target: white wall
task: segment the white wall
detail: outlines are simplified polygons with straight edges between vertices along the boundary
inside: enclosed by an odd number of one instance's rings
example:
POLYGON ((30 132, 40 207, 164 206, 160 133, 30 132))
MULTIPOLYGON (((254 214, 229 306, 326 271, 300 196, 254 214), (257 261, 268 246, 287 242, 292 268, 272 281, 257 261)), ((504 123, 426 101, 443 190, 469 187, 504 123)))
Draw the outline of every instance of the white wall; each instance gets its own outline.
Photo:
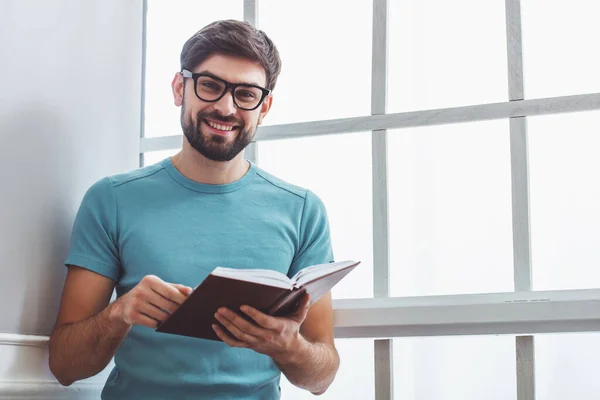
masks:
POLYGON ((14 380, 35 382, 52 381, 46 366, 46 348, 44 338, 27 339, 26 335, 48 335, 54 323, 66 270, 63 264, 67 251, 73 219, 85 190, 96 180, 106 175, 135 168, 138 162, 140 119, 143 0, 0 0, 0 312, 0 398, 7 398, 24 386, 15 386, 14 380))

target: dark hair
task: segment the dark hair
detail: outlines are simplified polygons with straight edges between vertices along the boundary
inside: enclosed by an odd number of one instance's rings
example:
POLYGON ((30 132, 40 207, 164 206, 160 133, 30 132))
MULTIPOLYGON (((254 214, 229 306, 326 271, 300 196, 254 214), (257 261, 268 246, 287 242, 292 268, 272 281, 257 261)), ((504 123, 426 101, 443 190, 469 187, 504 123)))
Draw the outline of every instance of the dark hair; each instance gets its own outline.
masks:
POLYGON ((258 62, 265 69, 267 89, 274 89, 281 67, 281 62, 278 51, 272 41, 263 31, 256 29, 247 22, 232 20, 223 20, 214 22, 206 26, 189 38, 183 46, 180 58, 181 69, 186 69, 191 71, 210 56, 217 53, 236 56, 258 62))

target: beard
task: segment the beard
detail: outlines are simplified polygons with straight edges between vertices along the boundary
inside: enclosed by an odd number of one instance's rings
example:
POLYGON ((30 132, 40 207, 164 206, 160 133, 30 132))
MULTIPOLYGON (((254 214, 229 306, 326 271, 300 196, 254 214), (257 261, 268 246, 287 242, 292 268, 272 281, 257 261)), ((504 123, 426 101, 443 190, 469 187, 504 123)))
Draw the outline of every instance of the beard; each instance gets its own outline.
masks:
POLYGON ((185 107, 182 105, 181 118, 181 122, 183 133, 192 147, 205 157, 213 161, 222 162, 230 161, 238 155, 253 139, 256 128, 248 127, 247 129, 244 122, 233 117, 225 117, 215 112, 198 112, 195 124, 190 118, 186 118, 185 113, 185 107), (237 132, 232 141, 227 137, 220 136, 216 134, 205 134, 201 128, 202 121, 208 118, 212 120, 235 124, 237 132))

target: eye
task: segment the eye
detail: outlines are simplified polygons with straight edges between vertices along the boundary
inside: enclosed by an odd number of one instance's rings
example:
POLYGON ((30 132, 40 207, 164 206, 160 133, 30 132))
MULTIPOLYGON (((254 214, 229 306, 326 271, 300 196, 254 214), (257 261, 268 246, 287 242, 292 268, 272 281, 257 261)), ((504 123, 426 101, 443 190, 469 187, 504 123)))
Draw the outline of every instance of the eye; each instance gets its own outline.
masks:
POLYGON ((217 83, 208 81, 206 82, 202 82, 201 85, 206 88, 215 90, 219 89, 219 85, 217 83))
POLYGON ((245 90, 239 90, 236 92, 236 96, 240 98, 247 99, 252 99, 256 98, 255 94, 253 92, 245 90))

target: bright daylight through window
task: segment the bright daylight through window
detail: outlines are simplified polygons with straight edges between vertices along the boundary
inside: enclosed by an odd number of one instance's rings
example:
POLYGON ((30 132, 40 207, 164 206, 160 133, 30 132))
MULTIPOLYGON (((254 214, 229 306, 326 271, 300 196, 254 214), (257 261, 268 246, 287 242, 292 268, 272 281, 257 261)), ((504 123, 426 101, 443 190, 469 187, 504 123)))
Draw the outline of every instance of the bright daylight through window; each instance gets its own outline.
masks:
MULTIPOLYGON (((600 223, 599 127, 600 121, 600 54, 597 50, 599 4, 591 1, 481 0, 314 0, 292 3, 273 0, 226 0, 208 3, 196 0, 147 1, 143 153, 146 166, 177 153, 181 137, 180 110, 173 105, 170 83, 179 66, 179 51, 187 37, 218 18, 244 20, 244 8, 255 7, 257 25, 270 36, 281 53, 282 67, 271 110, 262 127, 277 140, 261 140, 261 127, 257 132, 258 166, 284 180, 315 191, 328 208, 335 258, 362 260, 362 265, 333 289, 334 305, 356 304, 357 313, 374 298, 374 283, 388 281, 390 297, 423 296, 457 296, 514 292, 516 282, 537 291, 590 290, 600 288, 598 227, 600 223), (387 19, 387 114, 414 112, 418 114, 371 121, 372 99, 371 83, 383 66, 372 63, 374 30, 387 19), (375 193, 387 195, 389 275, 374 265, 374 237, 383 227, 373 222, 375 193), (372 136, 387 131, 387 179, 382 182, 373 171, 385 154, 373 148, 372 136), (574 95, 578 98, 542 101, 506 111, 510 100, 536 101, 541 98, 574 95), (524 89, 525 98, 510 98, 509 87, 524 89), (365 116, 355 124, 338 120, 365 116), (456 107, 467 107, 462 111, 431 111, 456 107), (433 127, 434 118, 448 118, 433 127), (377 5, 386 12, 373 14, 377 5)), ((600 392, 600 382, 594 375, 600 344, 600 335, 564 328, 562 320, 551 333, 535 333, 531 341, 516 339, 522 332, 510 332, 511 320, 506 331, 477 336, 452 325, 442 328, 453 336, 431 332, 425 337, 393 337, 378 333, 377 326, 367 335, 345 335, 335 340, 342 362, 337 378, 321 399, 372 399, 386 391, 398 400, 534 400, 592 399, 600 392), (374 350, 374 339, 390 339, 393 349, 383 360, 374 350), (520 353, 521 344, 533 354, 533 364, 520 353), (390 380, 375 374, 391 366, 390 380)), ((309 399, 313 396, 282 379, 282 399, 309 399)), ((484 325, 486 318, 458 306, 446 310, 484 325)), ((423 315, 424 325, 433 317, 416 307, 407 307, 405 315, 423 315)), ((388 304, 383 299, 372 315, 385 315, 388 304)), ((389 320, 385 324, 410 331, 401 321, 389 320)), ((441 305, 448 297, 431 297, 441 305)), ((515 318, 522 309, 506 314, 515 318)))

